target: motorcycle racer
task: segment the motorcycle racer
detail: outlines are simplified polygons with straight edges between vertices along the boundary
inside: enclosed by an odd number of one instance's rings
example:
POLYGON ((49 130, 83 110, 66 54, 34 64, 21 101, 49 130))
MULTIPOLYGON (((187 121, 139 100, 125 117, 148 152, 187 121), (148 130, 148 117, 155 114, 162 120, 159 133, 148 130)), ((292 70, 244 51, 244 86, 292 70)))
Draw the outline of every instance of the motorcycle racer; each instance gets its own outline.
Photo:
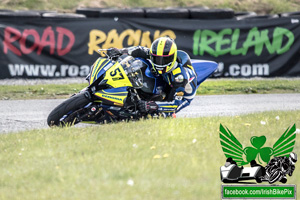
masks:
POLYGON ((150 70, 155 77, 162 77, 169 87, 166 92, 167 92, 166 98, 161 102, 148 101, 140 100, 138 103, 139 110, 143 113, 152 113, 157 112, 163 113, 168 116, 178 112, 189 105, 195 96, 197 88, 197 75, 191 63, 189 55, 185 52, 177 49, 177 46, 173 39, 166 37, 162 37, 155 40, 152 44, 150 49, 145 47, 138 46, 121 49, 112 48, 107 51, 107 54, 111 57, 117 57, 123 54, 127 54, 136 57, 147 59, 151 61, 152 68, 150 70))
MULTIPOLYGON (((287 182, 287 179, 285 175, 287 174, 290 176, 292 176, 293 172, 295 169, 295 164, 297 161, 297 153, 296 155, 293 151, 289 156, 288 158, 284 156, 285 157, 275 157, 269 162, 265 168, 267 173, 268 177, 272 177, 273 174, 277 172, 277 171, 282 172, 283 176, 280 178, 280 182, 285 183, 287 182)), ((275 182, 274 181, 269 179, 268 181, 271 183, 275 182)))
POLYGON ((81 122, 96 123, 104 124, 122 121, 139 120, 137 119, 147 118, 149 113, 153 117, 161 116, 166 117, 171 116, 176 117, 175 113, 190 104, 196 92, 197 87, 213 73, 217 67, 217 63, 212 61, 204 60, 190 60, 189 56, 184 52, 177 49, 175 42, 171 38, 164 37, 154 41, 150 49, 143 47, 133 47, 120 50, 115 48, 109 49, 99 49, 98 51, 101 56, 94 62, 87 78, 89 85, 78 93, 64 101, 52 110, 47 119, 48 126, 59 126, 74 125, 81 122), (104 58, 102 53, 107 54, 104 58))

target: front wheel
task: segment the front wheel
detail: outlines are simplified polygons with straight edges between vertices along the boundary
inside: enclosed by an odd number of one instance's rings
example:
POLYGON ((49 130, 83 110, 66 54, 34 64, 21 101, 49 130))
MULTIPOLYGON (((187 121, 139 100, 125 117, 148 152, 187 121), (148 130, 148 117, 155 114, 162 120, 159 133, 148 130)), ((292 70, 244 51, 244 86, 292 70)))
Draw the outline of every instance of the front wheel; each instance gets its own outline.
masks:
POLYGON ((277 170, 274 170, 270 173, 272 173, 269 178, 269 183, 271 184, 275 183, 275 182, 280 180, 283 176, 283 173, 281 171, 277 170))
MULTIPOLYGON (((79 93, 66 100, 55 108, 49 115, 47 119, 47 124, 50 126, 65 126, 66 124, 66 122, 62 122, 61 120, 64 116, 69 114, 77 110, 82 108, 87 105, 90 101, 88 97, 88 93, 86 92, 81 92, 83 93, 79 93)), ((75 118, 71 121, 69 123, 69 125, 75 124, 76 123, 76 119, 75 118)))

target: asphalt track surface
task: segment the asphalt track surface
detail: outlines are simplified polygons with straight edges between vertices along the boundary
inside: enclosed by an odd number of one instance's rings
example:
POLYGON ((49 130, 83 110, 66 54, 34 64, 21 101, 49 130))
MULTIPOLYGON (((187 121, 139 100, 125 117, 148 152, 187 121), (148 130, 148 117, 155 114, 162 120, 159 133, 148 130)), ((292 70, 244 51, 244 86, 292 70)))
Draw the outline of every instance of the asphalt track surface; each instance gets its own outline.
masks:
MULTIPOLYGON (((200 96, 196 96, 189 107, 186 108, 176 115, 179 117, 188 117, 211 116, 232 116, 265 111, 280 110, 300 110, 300 102, 299 104, 300 94, 249 94, 247 95, 220 95, 200 96)), ((62 99, 58 99, 54 100, 0 100, 0 133, 7 133, 30 129, 48 128, 46 122, 47 117, 51 110, 62 102, 62 99)))

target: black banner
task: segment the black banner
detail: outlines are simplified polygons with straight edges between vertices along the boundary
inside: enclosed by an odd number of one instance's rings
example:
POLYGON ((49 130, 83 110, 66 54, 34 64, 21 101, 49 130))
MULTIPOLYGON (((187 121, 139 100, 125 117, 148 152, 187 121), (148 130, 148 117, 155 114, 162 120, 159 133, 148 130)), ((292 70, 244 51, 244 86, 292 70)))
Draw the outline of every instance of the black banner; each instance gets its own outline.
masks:
POLYGON ((139 45, 149 47, 154 39, 163 36, 174 38, 179 49, 186 51, 194 59, 212 60, 219 63, 218 70, 214 73, 214 77, 255 77, 300 76, 300 33, 299 18, 284 17, 272 19, 232 20, 203 20, 181 19, 172 20, 148 19, 30 19, 2 19, 0 30, 0 79, 21 77, 26 78, 52 78, 85 76, 89 73, 90 67, 99 55, 96 50, 114 47, 120 48, 139 45))

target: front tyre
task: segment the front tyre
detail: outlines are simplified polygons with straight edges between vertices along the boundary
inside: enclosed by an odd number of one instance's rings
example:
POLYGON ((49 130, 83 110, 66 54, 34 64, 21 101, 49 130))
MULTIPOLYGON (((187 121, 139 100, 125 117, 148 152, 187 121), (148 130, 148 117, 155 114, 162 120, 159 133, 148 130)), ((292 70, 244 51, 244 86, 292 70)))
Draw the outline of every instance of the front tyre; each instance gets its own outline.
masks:
MULTIPOLYGON (((47 119, 47 123, 50 127, 53 126, 63 126, 67 125, 65 123, 60 121, 63 117, 64 116, 81 108, 82 108, 87 105, 90 101, 88 92, 81 92, 83 93, 79 93, 66 100, 55 108, 49 115, 47 119)), ((72 123, 69 124, 72 125, 72 123)))
POLYGON ((274 170, 270 173, 272 173, 269 178, 269 180, 268 180, 270 184, 276 183, 275 182, 280 180, 283 176, 283 173, 281 171, 277 170, 274 170))

